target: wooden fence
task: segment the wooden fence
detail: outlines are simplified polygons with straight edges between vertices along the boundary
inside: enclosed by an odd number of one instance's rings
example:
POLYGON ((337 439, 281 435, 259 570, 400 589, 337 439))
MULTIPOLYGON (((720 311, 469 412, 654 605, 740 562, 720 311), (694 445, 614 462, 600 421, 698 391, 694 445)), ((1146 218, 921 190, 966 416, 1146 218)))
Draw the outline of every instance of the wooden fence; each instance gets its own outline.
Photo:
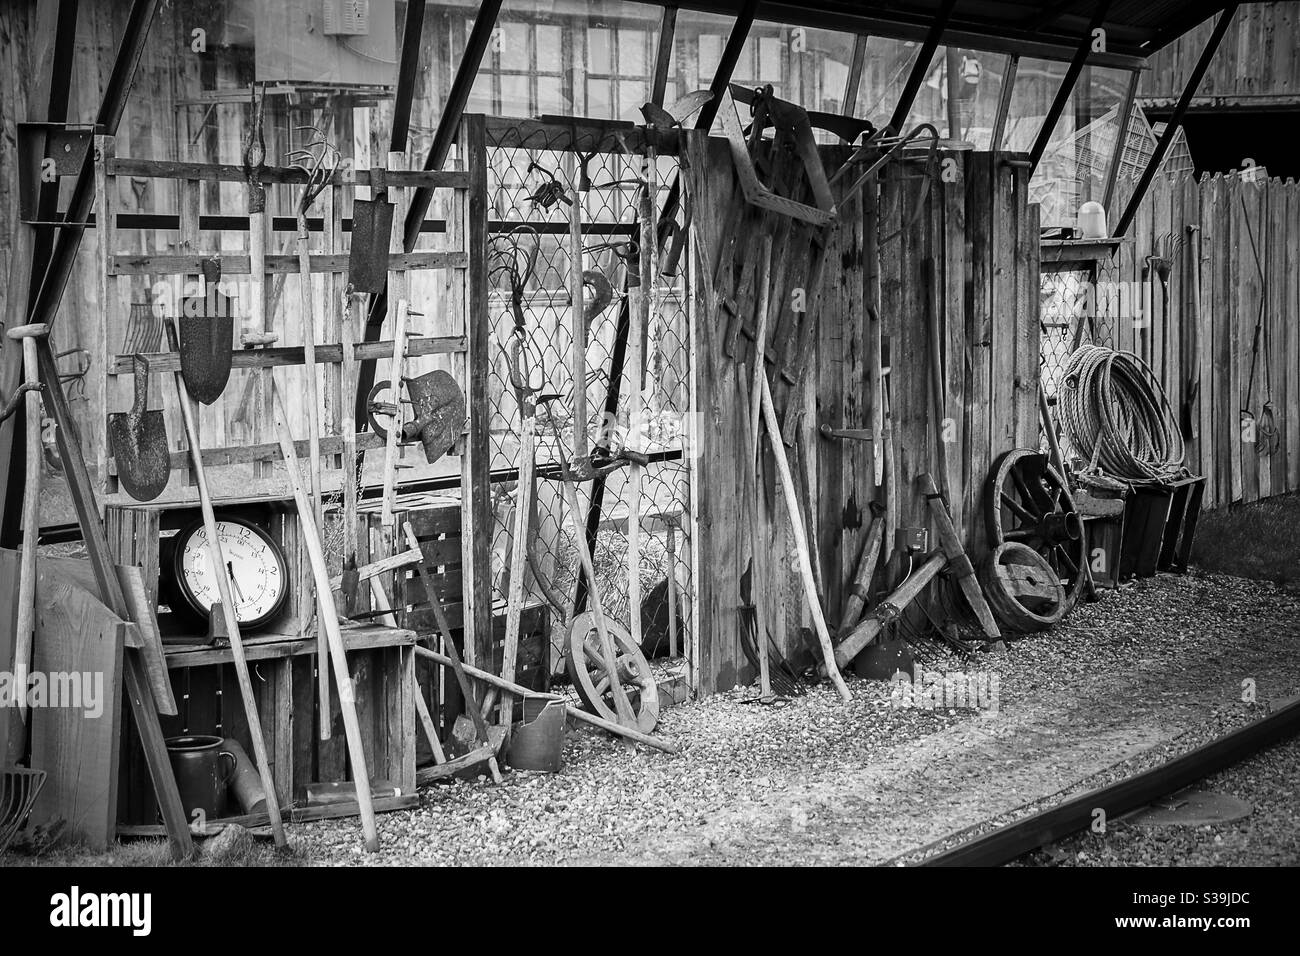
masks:
MULTIPOLYGON (((984 553, 983 488, 990 466, 1002 452, 1039 443, 1037 400, 1039 362, 1039 207, 1028 202, 1027 169, 1008 153, 945 153, 935 168, 913 160, 889 165, 881 176, 878 203, 844 193, 835 196, 840 218, 828 231, 827 265, 819 304, 806 317, 793 314, 791 293, 805 282, 810 244, 807 229, 776 228, 768 359, 778 415, 792 423, 787 447, 796 481, 811 499, 803 523, 809 530, 822 607, 835 630, 871 517, 870 504, 885 500, 875 481, 870 442, 825 439, 818 428, 863 429, 871 423, 868 358, 873 330, 866 305, 874 305, 886 353, 896 461, 885 473, 896 481, 896 527, 930 529, 930 542, 938 541, 916 477, 926 471, 951 490, 952 513, 974 558, 984 553), (945 413, 935 415, 928 360, 927 315, 936 317, 944 356, 945 413), (807 335, 807 375, 788 383, 783 367, 807 335), (878 256, 865 255, 871 229, 879 236, 878 256), (945 448, 946 481, 940 477, 937 448, 945 448)), ((810 622, 794 559, 795 544, 770 455, 765 457, 758 548, 751 547, 749 529, 755 520, 745 477, 747 395, 738 384, 753 366, 753 302, 759 297, 753 273, 763 218, 751 211, 727 234, 728 213, 740 200, 724 143, 692 139, 689 167, 702 277, 714 276, 729 241, 741 248, 714 287, 747 318, 728 353, 729 308, 712 308, 707 294, 698 305, 694 344, 698 420, 696 512, 701 692, 708 693, 748 681, 754 673, 740 641, 748 602, 764 602, 768 627, 784 655, 808 662, 810 622)), ((827 151, 826 165, 836 169, 844 156, 827 151)))
POLYGON ((1130 240, 1097 268, 1094 313, 1097 342, 1140 354, 1159 378, 1178 417, 1188 418, 1187 467, 1206 477, 1205 508, 1258 500, 1300 488, 1300 205, 1300 183, 1277 180, 1244 181, 1240 175, 1194 177, 1157 178, 1139 211, 1130 240), (1160 281, 1161 257, 1169 261, 1167 282, 1160 281))

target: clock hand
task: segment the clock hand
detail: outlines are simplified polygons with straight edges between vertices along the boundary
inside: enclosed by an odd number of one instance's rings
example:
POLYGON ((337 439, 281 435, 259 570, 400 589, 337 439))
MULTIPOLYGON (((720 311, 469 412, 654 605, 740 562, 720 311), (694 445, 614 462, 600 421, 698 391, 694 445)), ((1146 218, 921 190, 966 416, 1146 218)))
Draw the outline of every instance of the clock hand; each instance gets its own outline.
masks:
POLYGON ((227 568, 236 598, 242 603, 246 600, 233 569, 233 562, 227 561, 227 568))

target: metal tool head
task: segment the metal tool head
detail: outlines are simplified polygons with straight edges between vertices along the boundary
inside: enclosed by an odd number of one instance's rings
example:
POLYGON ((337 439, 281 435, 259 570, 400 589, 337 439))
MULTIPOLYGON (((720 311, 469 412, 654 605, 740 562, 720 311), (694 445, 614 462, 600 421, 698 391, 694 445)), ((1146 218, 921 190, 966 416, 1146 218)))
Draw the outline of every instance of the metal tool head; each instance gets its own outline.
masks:
POLYGON ((300 211, 305 212, 332 179, 340 163, 341 155, 338 149, 326 139, 324 132, 312 124, 296 128, 300 131, 310 131, 314 136, 301 147, 288 153, 290 167, 303 171, 307 176, 306 186, 299 204, 300 211))
POLYGON ((4 853, 27 819, 46 780, 46 773, 41 770, 16 767, 7 767, 0 771, 0 854, 4 853))
POLYGON ((260 96, 256 84, 250 84, 250 93, 253 117, 242 155, 242 162, 248 189, 250 214, 265 210, 265 192, 261 182, 261 176, 265 166, 266 151, 263 124, 265 94, 263 90, 260 96))
POLYGON ((415 414, 414 419, 403 426, 403 435, 409 439, 419 438, 424 447, 427 463, 433 463, 449 451, 463 431, 467 420, 467 406, 464 394, 454 377, 444 370, 436 370, 406 381, 415 414))
POLYGON ((207 282, 205 297, 191 296, 184 300, 179 321, 180 340, 178 349, 182 375, 191 397, 204 404, 212 404, 223 392, 229 379, 234 345, 234 306, 231 299, 218 291, 216 282, 207 282))
POLYGON ((382 175, 378 169, 372 172, 372 199, 354 201, 348 271, 348 278, 354 292, 381 293, 385 289, 387 281, 388 259, 394 213, 394 204, 386 200, 386 189, 382 185, 382 175))
POLYGON ((164 415, 161 410, 148 411, 148 365, 143 356, 136 355, 134 362, 134 401, 130 411, 111 413, 108 417, 107 428, 109 444, 115 460, 119 482, 128 495, 139 501, 150 501, 159 496, 167 485, 170 473, 169 449, 164 415))

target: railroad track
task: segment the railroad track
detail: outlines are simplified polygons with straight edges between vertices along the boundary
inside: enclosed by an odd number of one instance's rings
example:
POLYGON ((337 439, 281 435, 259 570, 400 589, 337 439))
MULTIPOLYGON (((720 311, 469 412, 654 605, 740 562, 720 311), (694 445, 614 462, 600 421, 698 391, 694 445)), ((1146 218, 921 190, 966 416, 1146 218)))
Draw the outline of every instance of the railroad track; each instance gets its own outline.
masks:
MULTIPOLYGON (((1300 733, 1300 698, 1279 710, 1163 764, 1073 798, 920 859, 912 865, 983 867, 1001 866, 1035 850, 1088 828, 1098 807, 1112 820, 1212 775, 1247 758, 1257 752, 1300 733)), ((902 861, 951 842, 954 834, 894 858, 902 861)))

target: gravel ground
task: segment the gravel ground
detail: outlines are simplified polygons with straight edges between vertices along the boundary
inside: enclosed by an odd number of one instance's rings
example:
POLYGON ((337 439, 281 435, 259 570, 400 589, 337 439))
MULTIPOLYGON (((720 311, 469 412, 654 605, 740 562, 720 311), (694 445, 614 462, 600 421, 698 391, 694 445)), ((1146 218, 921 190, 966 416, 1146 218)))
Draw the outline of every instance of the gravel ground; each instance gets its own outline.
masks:
MULTIPOLYGON (((1259 716, 1270 703, 1300 690, 1300 656, 1293 653, 1300 628, 1300 596, 1265 582, 1198 573, 1140 581, 1076 611, 1065 627, 1010 643, 1005 651, 966 658, 927 645, 929 669, 983 671, 1000 676, 1000 706, 995 718, 968 711, 893 708, 885 682, 849 681, 855 699, 845 705, 825 686, 778 708, 751 703, 749 687, 666 710, 657 732, 682 746, 675 757, 580 730, 568 734, 563 773, 511 773, 500 788, 481 782, 430 786, 418 808, 379 816, 382 852, 362 854, 357 820, 291 826, 292 855, 273 858, 270 850, 241 848, 239 860, 316 865, 638 863, 735 865, 908 862, 913 851, 994 820, 1001 822, 1163 760, 1259 716), (1243 701, 1242 681, 1254 681, 1255 701, 1243 701)), ((127 846, 110 857, 118 865, 158 855, 156 842, 127 846)), ((47 862, 108 862, 57 852, 47 862)), ((1260 838, 1285 855, 1290 841, 1260 838)), ((1272 816, 1283 827, 1289 818, 1280 811, 1272 816)))

